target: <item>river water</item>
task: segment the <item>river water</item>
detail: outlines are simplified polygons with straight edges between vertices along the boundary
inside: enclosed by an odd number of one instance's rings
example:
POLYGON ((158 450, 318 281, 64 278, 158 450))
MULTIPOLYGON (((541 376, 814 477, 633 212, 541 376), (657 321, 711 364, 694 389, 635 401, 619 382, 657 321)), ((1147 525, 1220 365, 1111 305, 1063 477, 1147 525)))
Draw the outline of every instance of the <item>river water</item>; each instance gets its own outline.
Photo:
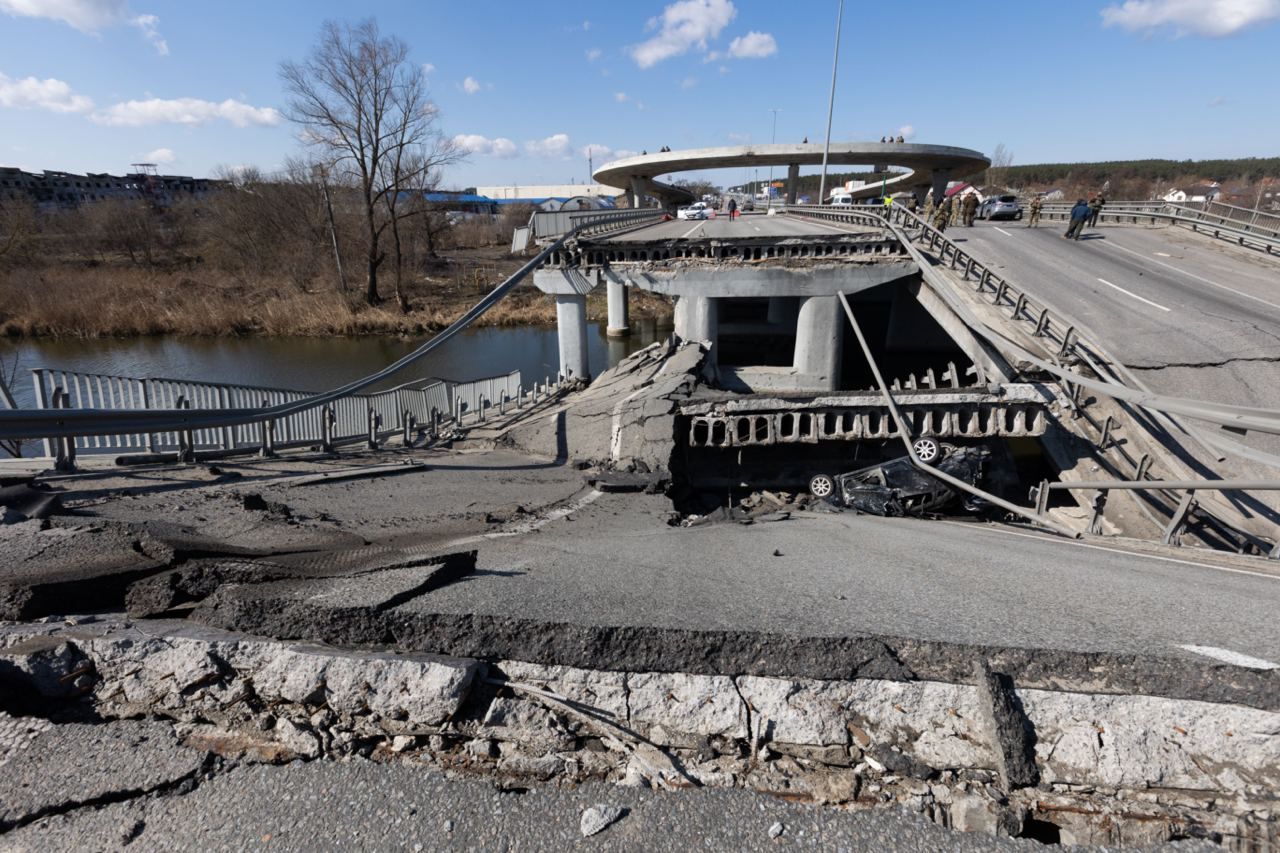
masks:
MULTIPOLYGON (((402 357, 429 338, 381 336, 341 338, 287 337, 201 338, 168 336, 149 338, 74 340, 35 340, 0 343, 0 355, 7 375, 16 357, 18 370, 11 389, 20 407, 35 405, 30 370, 39 367, 124 376, 173 378, 318 391, 336 387, 373 372, 402 357)), ((438 350, 379 387, 388 387, 423 376, 467 381, 520 369, 526 387, 558 372, 558 342, 555 327, 522 326, 485 328, 464 331, 438 350)), ((607 338, 602 324, 591 324, 588 335, 590 367, 594 375, 640 348, 666 337, 672 329, 653 320, 633 320, 631 337, 607 338)))

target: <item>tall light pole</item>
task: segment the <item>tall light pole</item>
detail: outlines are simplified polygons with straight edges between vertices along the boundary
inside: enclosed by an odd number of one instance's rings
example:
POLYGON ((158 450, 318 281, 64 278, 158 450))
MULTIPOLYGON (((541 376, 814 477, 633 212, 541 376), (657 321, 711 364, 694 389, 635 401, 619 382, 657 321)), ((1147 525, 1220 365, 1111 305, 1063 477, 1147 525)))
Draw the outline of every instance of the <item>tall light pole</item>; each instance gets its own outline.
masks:
POLYGON ((828 118, 822 166, 818 204, 822 204, 825 198, 825 187, 830 143, 832 120, 838 63, 843 6, 843 0, 839 0, 832 76, 830 92, 828 118))
MULTIPOLYGON (((777 114, 782 110, 779 108, 772 108, 769 110, 772 114, 772 121, 771 144, 776 143, 776 128, 777 114)), ((771 210, 772 202, 773 176, 773 167, 771 164, 769 174, 769 182, 767 202, 767 208, 771 210)))

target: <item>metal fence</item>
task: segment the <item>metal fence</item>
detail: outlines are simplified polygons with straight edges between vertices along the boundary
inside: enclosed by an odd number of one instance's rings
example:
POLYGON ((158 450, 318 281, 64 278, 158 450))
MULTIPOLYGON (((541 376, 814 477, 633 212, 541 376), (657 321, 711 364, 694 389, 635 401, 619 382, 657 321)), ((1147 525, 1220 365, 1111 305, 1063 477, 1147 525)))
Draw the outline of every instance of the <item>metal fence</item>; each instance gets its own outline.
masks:
MULTIPOLYGON (((442 424, 459 424, 468 416, 481 421, 490 407, 523 406, 525 399, 520 371, 466 382, 426 378, 408 382, 386 390, 342 397, 328 404, 273 420, 183 431, 82 436, 65 439, 43 439, 46 456, 65 456, 67 451, 110 452, 233 451, 239 449, 272 449, 316 443, 330 445, 362 440, 376 441, 414 426, 436 429, 442 424)), ((104 411, 196 409, 211 410, 238 410, 270 407, 309 398, 313 392, 298 390, 164 378, 139 378, 39 368, 32 370, 37 409, 78 408, 104 411)))
MULTIPOLYGON (((1198 206, 1171 203, 1157 200, 1137 202, 1126 201, 1106 202, 1098 217, 1104 222, 1141 224, 1172 223, 1209 235, 1259 249, 1270 254, 1280 252, 1280 217, 1269 213, 1217 203, 1208 204, 1203 209, 1198 206)), ((1072 203, 1055 203, 1043 204, 1042 215, 1045 219, 1068 219, 1072 203)))
POLYGON ((659 208, 640 208, 636 209, 615 210, 535 212, 531 219, 532 234, 541 244, 576 230, 582 236, 590 236, 595 233, 618 230, 631 226, 645 225, 663 218, 665 211, 659 208))

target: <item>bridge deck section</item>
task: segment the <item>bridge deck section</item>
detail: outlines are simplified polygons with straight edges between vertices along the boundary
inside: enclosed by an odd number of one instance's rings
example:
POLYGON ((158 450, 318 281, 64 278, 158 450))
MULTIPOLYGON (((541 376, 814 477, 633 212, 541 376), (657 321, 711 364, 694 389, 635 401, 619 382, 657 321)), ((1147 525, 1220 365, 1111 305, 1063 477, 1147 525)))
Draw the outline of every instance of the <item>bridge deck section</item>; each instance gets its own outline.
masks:
POLYGON ((702 220, 672 220, 658 223, 626 233, 603 237, 593 242, 613 244, 637 244, 678 240, 692 241, 725 239, 804 238, 828 239, 834 235, 857 233, 872 234, 883 233, 883 229, 847 227, 816 221, 791 217, 748 214, 731 219, 726 215, 718 215, 714 218, 702 220))

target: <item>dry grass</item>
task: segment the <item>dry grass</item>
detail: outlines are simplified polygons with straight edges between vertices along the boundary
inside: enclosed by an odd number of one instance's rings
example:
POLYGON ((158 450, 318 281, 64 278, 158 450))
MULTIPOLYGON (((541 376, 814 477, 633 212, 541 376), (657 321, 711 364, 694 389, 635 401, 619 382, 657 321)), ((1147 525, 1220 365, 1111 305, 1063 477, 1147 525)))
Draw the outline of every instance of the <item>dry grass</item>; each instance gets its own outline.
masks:
MULTIPOLYGON (((169 334, 210 336, 263 335, 293 335, 316 336, 397 333, 419 334, 445 327, 518 266, 519 261, 495 250, 462 251, 415 279, 406 290, 411 309, 406 315, 397 311, 392 300, 377 308, 364 306, 357 293, 341 294, 332 289, 303 291, 290 282, 267 280, 247 283, 222 272, 198 269, 174 272, 126 266, 55 264, 0 273, 0 335, 11 337, 125 337, 169 334)), ((555 307, 552 299, 525 283, 483 317, 480 325, 502 326, 555 323, 555 307)), ((669 300, 637 291, 632 296, 632 316, 667 318, 672 313, 669 300)), ((593 321, 607 317, 603 291, 589 296, 588 311, 593 321)), ((384 294, 390 295, 390 281, 383 284, 384 294)))

